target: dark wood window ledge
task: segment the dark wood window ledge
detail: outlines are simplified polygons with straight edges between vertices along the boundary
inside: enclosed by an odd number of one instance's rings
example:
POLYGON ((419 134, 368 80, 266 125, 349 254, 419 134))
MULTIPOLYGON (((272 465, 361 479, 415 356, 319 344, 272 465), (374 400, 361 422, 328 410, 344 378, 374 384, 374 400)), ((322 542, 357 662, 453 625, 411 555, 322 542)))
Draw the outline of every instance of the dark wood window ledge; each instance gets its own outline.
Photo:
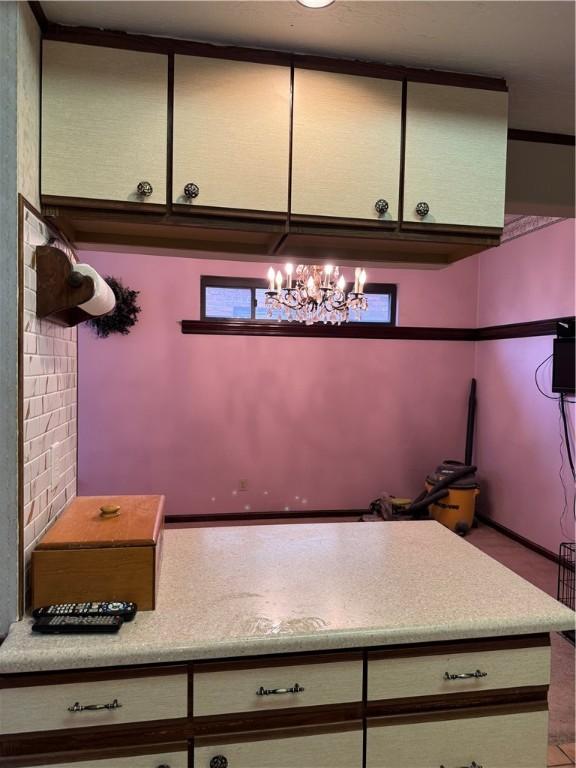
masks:
POLYGON ((464 328, 411 327, 393 326, 377 323, 349 323, 338 326, 319 324, 308 326, 298 322, 271 322, 240 320, 181 320, 181 330, 183 334, 303 337, 385 339, 449 341, 477 341, 555 335, 557 322, 568 318, 553 318, 544 320, 472 329, 464 328))

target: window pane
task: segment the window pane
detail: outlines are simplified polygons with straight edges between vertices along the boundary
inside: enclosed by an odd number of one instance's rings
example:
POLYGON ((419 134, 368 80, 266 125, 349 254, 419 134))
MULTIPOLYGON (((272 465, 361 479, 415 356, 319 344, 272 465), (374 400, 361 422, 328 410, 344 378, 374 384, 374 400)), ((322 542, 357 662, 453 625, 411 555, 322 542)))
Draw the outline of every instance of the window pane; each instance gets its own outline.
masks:
POLYGON ((279 319, 280 314, 279 310, 274 311, 271 317, 268 316, 268 310, 265 305, 266 295, 267 288, 256 288, 256 303, 255 318, 259 320, 275 320, 279 319))
POLYGON ((391 319, 390 315, 391 309, 391 305, 390 294, 386 293, 381 294, 373 293, 366 293, 366 298, 368 303, 368 307, 366 311, 360 314, 359 318, 355 316, 355 313, 351 313, 350 320, 352 322, 390 323, 391 319))
POLYGON ((214 286, 207 286, 205 290, 205 316, 217 318, 248 319, 252 318, 252 293, 250 288, 233 288, 214 286))

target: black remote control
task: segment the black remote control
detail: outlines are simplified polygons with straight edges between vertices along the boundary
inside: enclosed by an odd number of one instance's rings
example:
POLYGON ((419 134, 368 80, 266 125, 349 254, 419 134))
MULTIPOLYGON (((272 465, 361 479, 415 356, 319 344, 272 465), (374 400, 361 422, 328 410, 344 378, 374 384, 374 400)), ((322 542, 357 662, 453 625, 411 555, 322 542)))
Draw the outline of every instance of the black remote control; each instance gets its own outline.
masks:
POLYGON ((134 602, 116 601, 106 601, 104 602, 91 602, 50 605, 34 609, 31 615, 37 619, 57 616, 80 617, 119 616, 125 621, 131 621, 137 613, 137 606, 134 602))
POLYGON ((83 617, 61 616, 52 616, 38 619, 32 626, 32 632, 51 634, 69 634, 92 633, 114 633, 118 632, 123 623, 123 619, 118 616, 93 616, 83 617))

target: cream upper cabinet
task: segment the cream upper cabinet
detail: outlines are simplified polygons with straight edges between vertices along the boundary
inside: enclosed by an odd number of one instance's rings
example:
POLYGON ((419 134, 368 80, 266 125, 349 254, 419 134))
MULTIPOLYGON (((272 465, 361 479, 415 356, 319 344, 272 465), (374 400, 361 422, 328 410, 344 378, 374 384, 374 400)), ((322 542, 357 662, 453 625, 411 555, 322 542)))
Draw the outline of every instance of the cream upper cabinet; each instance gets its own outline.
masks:
POLYGON ((484 227, 503 227, 504 217, 508 94, 504 92, 424 83, 408 82, 407 95, 403 220, 407 222, 484 227))
POLYGON ((173 203, 199 206, 287 213, 288 204, 289 147, 290 127, 290 68, 258 63, 176 55, 174 70, 174 88, 173 203))
POLYGON ((294 94, 291 210, 293 214, 373 220, 394 221, 398 219, 398 207, 400 164, 402 83, 398 81, 303 69, 294 69, 294 94), (380 199, 388 204, 387 210, 379 214, 375 206, 380 199))
POLYGON ((42 118, 42 173, 41 186, 43 195, 127 202, 166 203, 168 58, 164 55, 95 46, 46 41, 43 45, 42 118), (145 181, 151 186, 142 188, 146 194, 138 194, 138 185, 145 181))

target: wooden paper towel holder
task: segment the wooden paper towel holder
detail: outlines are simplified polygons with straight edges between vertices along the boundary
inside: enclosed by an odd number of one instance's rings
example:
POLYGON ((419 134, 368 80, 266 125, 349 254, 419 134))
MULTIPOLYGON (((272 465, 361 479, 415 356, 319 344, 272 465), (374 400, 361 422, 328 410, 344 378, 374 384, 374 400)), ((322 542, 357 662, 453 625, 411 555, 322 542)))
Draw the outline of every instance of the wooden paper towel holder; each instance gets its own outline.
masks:
POLYGON ((73 265, 65 252, 51 245, 44 245, 36 247, 36 271, 37 281, 36 304, 36 315, 41 318, 47 318, 60 325, 71 327, 94 317, 77 306, 90 300, 94 295, 95 288, 92 278, 74 271, 73 265))

